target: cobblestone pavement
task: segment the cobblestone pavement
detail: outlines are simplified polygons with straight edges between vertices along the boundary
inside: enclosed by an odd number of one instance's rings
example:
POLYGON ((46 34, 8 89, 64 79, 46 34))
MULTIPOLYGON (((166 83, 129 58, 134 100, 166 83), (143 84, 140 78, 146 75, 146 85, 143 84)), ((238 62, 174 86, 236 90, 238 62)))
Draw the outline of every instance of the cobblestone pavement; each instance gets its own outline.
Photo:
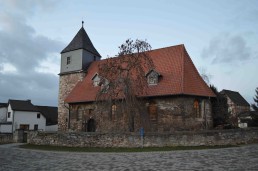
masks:
POLYGON ((160 152, 136 153, 86 153, 64 152, 56 152, 42 151, 23 149, 8 145, 0 145, 0 170, 3 171, 15 170, 19 171, 24 170, 28 171, 33 170, 45 170, 49 171, 54 170, 54 171, 63 170, 138 170, 212 170, 219 170, 258 170, 258 144, 254 144, 245 146, 221 149, 197 150, 182 151, 160 152))

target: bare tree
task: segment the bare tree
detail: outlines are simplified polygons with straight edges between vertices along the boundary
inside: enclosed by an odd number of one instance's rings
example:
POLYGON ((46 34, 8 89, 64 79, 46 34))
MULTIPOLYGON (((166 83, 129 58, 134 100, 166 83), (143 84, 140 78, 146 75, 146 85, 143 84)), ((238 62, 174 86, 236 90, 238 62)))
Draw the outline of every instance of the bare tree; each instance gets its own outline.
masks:
POLYGON ((212 77, 212 75, 207 72, 206 68, 201 67, 200 69, 199 67, 200 74, 202 78, 206 83, 208 85, 210 85, 210 80, 212 77))
POLYGON ((226 97, 219 93, 217 89, 214 85, 210 85, 210 87, 215 94, 217 96, 213 98, 212 97, 211 102, 213 114, 213 121, 214 127, 216 127, 220 125, 227 124, 229 123, 230 112, 229 114, 228 110, 228 106, 226 97))
POLYGON ((130 131, 134 131, 134 118, 136 113, 140 113, 141 108, 144 106, 138 98, 146 94, 147 82, 146 75, 145 77, 146 72, 154 68, 153 62, 146 52, 151 50, 151 46, 146 41, 138 40, 134 41, 129 39, 119 47, 119 52, 117 56, 113 58, 109 58, 105 60, 98 66, 99 68, 100 84, 101 88, 97 95, 97 100, 96 98, 98 108, 102 107, 105 111, 109 106, 110 108, 115 104, 119 104, 120 111, 128 116, 129 122, 128 127, 130 131))
POLYGON ((251 105, 254 110, 257 111, 258 111, 258 87, 255 89, 256 93, 255 97, 253 98, 255 103, 254 103, 251 105))

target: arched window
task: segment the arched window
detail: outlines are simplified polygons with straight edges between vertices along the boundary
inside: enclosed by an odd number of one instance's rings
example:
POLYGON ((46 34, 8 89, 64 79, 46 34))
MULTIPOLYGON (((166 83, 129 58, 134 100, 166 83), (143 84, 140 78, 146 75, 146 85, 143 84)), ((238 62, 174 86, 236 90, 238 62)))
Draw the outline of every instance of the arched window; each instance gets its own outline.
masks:
POLYGON ((195 99, 194 102, 194 113, 196 117, 197 118, 201 118, 201 109, 199 100, 195 99))
POLYGON ((83 114, 83 110, 80 106, 77 110, 77 114, 76 119, 78 122, 81 118, 82 120, 83 114))
POLYGON ((77 113, 78 113, 76 109, 71 109, 70 112, 70 119, 77 119, 77 113))
POLYGON ((115 121, 116 119, 116 115, 117 107, 114 103, 111 107, 111 119, 115 121))
POLYGON ((150 120, 153 122, 157 122, 157 117, 158 119, 157 112, 157 104, 153 101, 151 101, 148 106, 148 111, 150 120))

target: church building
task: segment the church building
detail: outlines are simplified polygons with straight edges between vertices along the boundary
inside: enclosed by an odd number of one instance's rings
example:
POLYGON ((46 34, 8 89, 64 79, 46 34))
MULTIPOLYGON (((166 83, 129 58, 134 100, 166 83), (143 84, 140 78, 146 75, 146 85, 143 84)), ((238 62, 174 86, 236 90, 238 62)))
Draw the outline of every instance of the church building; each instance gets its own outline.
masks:
POLYGON ((70 43, 61 51, 61 64, 59 84, 58 121, 59 131, 66 131, 101 132, 138 132, 142 126, 146 132, 169 132, 185 130, 195 130, 208 129, 212 127, 212 115, 210 99, 216 96, 204 81, 198 72, 186 50, 183 44, 151 50, 146 52, 153 62, 154 69, 146 72, 146 80, 147 92, 144 96, 138 97, 144 100, 145 109, 144 114, 145 117, 143 122, 142 114, 135 114, 133 121, 133 129, 128 127, 129 118, 125 113, 118 110, 119 105, 112 105, 107 107, 105 111, 100 112, 96 106, 96 98, 99 88, 98 79, 95 75, 99 73, 98 66, 107 59, 101 59, 101 56, 96 49, 90 39, 83 26, 82 26, 70 43))

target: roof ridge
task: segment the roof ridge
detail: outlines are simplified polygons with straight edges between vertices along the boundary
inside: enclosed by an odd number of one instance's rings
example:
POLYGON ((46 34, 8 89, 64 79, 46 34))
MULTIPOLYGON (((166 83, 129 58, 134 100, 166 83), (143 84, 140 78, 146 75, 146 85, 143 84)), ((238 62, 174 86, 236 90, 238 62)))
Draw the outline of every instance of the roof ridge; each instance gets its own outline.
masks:
POLYGON ((152 49, 148 51, 145 52, 150 52, 158 50, 166 49, 178 46, 183 46, 184 48, 184 44, 180 44, 176 45, 170 46, 160 48, 152 49))

